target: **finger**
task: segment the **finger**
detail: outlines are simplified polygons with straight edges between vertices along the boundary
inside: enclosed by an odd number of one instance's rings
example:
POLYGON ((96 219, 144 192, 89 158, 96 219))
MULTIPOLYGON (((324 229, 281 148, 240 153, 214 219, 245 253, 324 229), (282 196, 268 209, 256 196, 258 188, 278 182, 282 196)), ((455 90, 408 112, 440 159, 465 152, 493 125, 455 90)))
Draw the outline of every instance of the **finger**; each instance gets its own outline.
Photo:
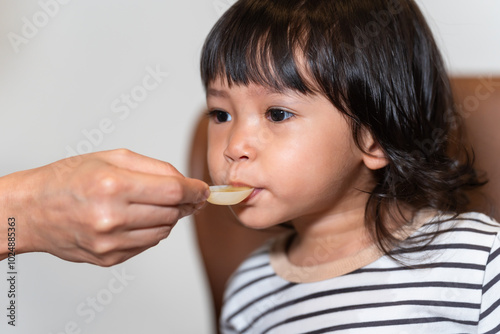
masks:
POLYGON ((191 204, 184 204, 177 206, 160 206, 140 204, 130 204, 125 210, 123 215, 124 219, 119 224, 112 227, 109 231, 117 233, 125 231, 130 231, 154 228, 171 228, 180 219, 192 214, 200 208, 203 203, 197 205, 191 204))
POLYGON ((99 255, 104 257, 119 251, 125 251, 143 248, 148 248, 157 244, 163 239, 167 238, 175 224, 170 224, 170 225, 150 227, 115 233, 108 235, 97 236, 92 242, 85 246, 88 250, 96 255, 99 255))
POLYGON ((117 150, 103 151, 95 153, 101 159, 113 165, 133 171, 162 175, 181 176, 183 175, 174 167, 170 164, 166 162, 145 156, 126 149, 115 149, 117 150))
POLYGON ((108 236, 99 237, 91 244, 87 245, 85 253, 87 255, 77 257, 87 262, 94 263, 103 266, 107 266, 116 264, 122 262, 135 255, 158 244, 162 240, 168 237, 174 225, 154 227, 150 228, 134 230, 108 236))
POLYGON ((130 203, 137 203, 164 206, 176 206, 182 204, 195 204, 203 202, 209 197, 209 189, 207 184, 200 180, 188 178, 171 176, 164 176, 127 171, 122 171, 119 182, 121 183, 124 191, 120 194, 130 203))

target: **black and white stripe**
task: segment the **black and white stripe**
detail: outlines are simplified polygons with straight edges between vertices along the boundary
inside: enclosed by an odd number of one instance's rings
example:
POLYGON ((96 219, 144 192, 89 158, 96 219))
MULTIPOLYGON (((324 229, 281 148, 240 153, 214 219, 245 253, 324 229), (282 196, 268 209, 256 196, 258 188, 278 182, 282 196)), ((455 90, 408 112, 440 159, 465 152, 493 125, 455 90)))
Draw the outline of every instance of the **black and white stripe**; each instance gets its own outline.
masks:
MULTIPOLYGON (((441 234, 424 250, 420 247, 407 247, 401 251, 412 266, 404 266, 385 255, 369 265, 345 275, 313 283, 292 283, 276 275, 270 264, 269 245, 248 259, 233 276, 227 289, 221 320, 222 333, 362 333, 500 333, 500 239, 498 235, 500 228, 496 223, 484 215, 471 213, 462 216, 457 220, 446 222, 440 228, 441 234)), ((429 233, 428 224, 408 239, 418 238, 419 234, 429 233)))

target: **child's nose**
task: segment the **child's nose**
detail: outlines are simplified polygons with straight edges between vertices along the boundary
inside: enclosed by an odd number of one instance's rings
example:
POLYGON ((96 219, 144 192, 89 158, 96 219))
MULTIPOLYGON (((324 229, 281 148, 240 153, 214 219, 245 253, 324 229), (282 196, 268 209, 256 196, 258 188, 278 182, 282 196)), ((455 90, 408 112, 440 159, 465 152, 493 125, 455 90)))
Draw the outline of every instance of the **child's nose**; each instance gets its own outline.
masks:
POLYGON ((254 137, 252 133, 252 130, 247 127, 245 128, 240 126, 234 128, 230 135, 224 154, 227 160, 231 162, 237 162, 249 160, 254 158, 256 151, 254 143, 254 137))

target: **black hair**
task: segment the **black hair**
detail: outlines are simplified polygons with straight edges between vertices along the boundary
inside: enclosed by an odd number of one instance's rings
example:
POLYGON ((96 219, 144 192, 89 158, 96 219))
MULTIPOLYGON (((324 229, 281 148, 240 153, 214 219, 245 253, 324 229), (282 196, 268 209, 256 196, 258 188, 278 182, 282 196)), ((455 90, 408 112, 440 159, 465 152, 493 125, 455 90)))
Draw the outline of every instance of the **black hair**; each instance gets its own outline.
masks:
MULTIPOLYGON (((213 80, 226 79, 229 85, 246 85, 254 83, 279 91, 292 90, 307 94, 322 94, 349 119, 356 144, 363 150, 361 138, 364 129, 368 130, 383 149, 388 161, 388 166, 374 172, 377 183, 370 193, 365 215, 366 225, 381 249, 387 254, 397 241, 386 218, 396 208, 409 207, 415 212, 425 208, 458 214, 465 211, 468 200, 465 191, 482 185, 474 169, 471 151, 462 146, 457 130, 460 126, 445 66, 428 25, 415 2, 410 0, 239 0, 218 21, 206 39, 201 58, 201 76, 206 89, 213 80)), ((410 221, 399 221, 403 225, 410 221)))

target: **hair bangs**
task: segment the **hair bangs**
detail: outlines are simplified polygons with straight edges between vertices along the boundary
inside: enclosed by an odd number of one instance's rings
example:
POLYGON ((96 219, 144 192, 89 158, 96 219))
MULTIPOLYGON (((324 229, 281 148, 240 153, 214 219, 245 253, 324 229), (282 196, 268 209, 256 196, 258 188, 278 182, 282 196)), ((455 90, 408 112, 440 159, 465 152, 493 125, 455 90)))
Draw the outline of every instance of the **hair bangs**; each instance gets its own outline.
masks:
POLYGON ((257 2, 250 6, 242 2, 238 2, 226 12, 214 27, 208 36, 202 51, 201 62, 201 76, 205 88, 213 81, 219 79, 225 80, 228 84, 247 85, 251 83, 257 84, 276 91, 294 90, 304 94, 316 92, 314 81, 309 79, 311 77, 304 49, 304 44, 308 37, 310 30, 306 21, 299 13, 299 7, 296 11, 283 10, 276 4, 272 6, 259 6, 257 2))

